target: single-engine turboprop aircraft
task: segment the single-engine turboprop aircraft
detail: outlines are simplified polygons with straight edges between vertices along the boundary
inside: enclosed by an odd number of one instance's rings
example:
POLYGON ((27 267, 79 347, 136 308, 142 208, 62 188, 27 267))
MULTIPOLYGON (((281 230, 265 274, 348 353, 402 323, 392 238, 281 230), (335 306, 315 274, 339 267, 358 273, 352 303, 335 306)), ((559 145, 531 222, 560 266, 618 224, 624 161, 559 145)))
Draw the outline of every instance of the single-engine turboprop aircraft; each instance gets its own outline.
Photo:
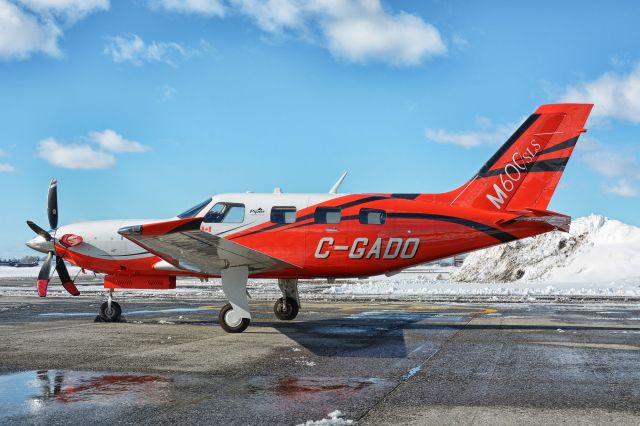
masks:
POLYGON ((113 289, 173 289, 178 275, 203 278, 220 277, 224 293, 229 302, 219 312, 219 323, 226 332, 243 332, 251 319, 246 286, 249 278, 276 278, 283 295, 274 306, 275 315, 282 320, 295 319, 300 306, 297 287, 299 279, 319 278, 366 277, 381 274, 389 275, 411 266, 555 230, 568 231, 572 218, 546 209, 592 108, 592 104, 553 104, 540 106, 516 131, 468 182, 453 191, 438 194, 378 193, 337 195, 344 174, 327 194, 244 193, 216 195, 170 220, 114 220, 79 223, 58 227, 57 184, 55 178, 51 183, 48 196, 48 214, 51 231, 47 231, 32 222, 26 222, 38 235, 27 243, 30 248, 49 254, 36 281, 40 297, 46 296, 52 258, 64 288, 73 295, 79 294, 65 266, 64 259, 84 269, 105 274, 104 285, 108 290, 107 301, 101 305, 100 314, 105 321, 119 321, 121 308, 113 299, 113 289))

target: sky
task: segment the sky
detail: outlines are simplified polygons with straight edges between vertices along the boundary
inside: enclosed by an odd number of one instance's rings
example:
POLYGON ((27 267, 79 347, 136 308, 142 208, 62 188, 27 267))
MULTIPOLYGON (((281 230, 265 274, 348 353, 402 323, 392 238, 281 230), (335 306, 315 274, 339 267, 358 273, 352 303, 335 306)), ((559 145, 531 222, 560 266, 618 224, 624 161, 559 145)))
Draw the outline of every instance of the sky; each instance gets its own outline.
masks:
POLYGON ((343 171, 349 171, 341 192, 443 192, 466 182, 539 104, 567 101, 595 103, 595 107, 549 208, 576 217, 595 213, 640 226, 640 30, 637 25, 639 2, 551 1, 528 3, 508 1, 256 0, 0 0, 0 242, 0 258, 30 253, 23 243, 33 235, 24 222, 30 218, 46 228, 46 192, 52 176, 58 178, 60 223, 116 218, 169 218, 215 193, 252 191, 327 192, 343 171))

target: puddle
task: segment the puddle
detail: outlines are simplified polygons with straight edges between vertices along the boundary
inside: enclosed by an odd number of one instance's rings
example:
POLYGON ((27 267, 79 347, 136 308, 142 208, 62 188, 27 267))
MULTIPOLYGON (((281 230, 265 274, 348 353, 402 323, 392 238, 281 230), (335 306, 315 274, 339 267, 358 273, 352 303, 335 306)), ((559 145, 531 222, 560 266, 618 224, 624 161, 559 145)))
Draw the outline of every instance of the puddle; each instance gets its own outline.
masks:
POLYGON ((135 405, 159 405, 165 402, 165 392, 174 380, 162 375, 127 374, 57 370, 36 370, 9 374, 0 376, 0 418, 24 415, 37 415, 42 411, 52 411, 70 406, 79 406, 86 408, 97 405, 123 404, 128 406, 135 405))
POLYGON ((238 423, 251 423, 251 419, 279 418, 281 424, 297 424, 305 419, 322 416, 338 407, 358 401, 377 399, 394 386, 396 382, 378 378, 266 376, 234 377, 215 375, 121 373, 60 370, 36 370, 0 375, 0 424, 18 423, 23 424, 83 424, 106 423, 127 424, 146 420, 157 420, 166 424, 189 422, 208 424, 220 423, 218 415, 231 419, 245 419, 238 423), (209 413, 213 414, 210 420, 198 417, 209 413))
POLYGON ((279 379, 275 383, 270 380, 256 379, 248 386, 251 394, 274 393, 276 398, 287 404, 304 402, 318 404, 329 401, 335 401, 349 399, 353 397, 360 399, 388 384, 386 380, 377 378, 342 378, 320 377, 291 377, 279 379))

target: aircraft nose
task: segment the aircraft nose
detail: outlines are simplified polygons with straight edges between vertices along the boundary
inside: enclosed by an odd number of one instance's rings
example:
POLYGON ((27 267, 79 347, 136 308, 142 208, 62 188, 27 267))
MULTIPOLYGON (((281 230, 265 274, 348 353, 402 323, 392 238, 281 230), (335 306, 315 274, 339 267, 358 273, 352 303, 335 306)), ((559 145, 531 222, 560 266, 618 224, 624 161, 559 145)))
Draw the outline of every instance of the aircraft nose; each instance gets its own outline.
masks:
POLYGON ((54 246, 53 241, 46 241, 43 237, 38 235, 32 239, 26 242, 26 245, 30 248, 38 252, 47 253, 54 250, 54 246))

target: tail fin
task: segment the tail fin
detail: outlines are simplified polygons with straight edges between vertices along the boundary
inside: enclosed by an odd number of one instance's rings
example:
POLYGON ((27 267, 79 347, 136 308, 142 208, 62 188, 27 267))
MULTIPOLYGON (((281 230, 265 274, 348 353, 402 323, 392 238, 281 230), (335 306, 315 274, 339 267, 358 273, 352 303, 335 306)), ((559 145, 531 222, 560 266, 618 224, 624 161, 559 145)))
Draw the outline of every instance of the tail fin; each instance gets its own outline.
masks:
POLYGON ((551 104, 539 107, 516 131, 467 184, 447 194, 442 194, 450 205, 500 211, 530 209, 545 210, 548 205, 580 134, 586 131, 584 126, 593 105, 589 104, 551 104))

